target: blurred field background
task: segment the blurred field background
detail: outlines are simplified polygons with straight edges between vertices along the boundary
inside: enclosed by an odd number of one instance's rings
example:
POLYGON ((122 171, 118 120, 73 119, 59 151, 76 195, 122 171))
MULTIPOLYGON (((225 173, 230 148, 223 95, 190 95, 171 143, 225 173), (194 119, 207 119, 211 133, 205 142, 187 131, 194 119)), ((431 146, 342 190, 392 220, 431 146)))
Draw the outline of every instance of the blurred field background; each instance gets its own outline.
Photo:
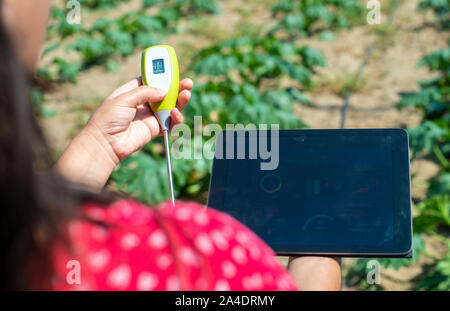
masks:
MULTIPOLYGON (((412 149, 412 174, 415 255, 413 259, 379 260, 382 265, 381 285, 370 285, 366 283, 367 259, 344 259, 344 289, 375 290, 450 290, 450 100, 449 0, 383 0, 381 25, 369 25, 366 21, 368 1, 358 0, 134 0, 80 0, 82 16, 81 25, 69 25, 66 20, 66 1, 54 1, 44 52, 34 80, 33 102, 57 158, 106 96, 120 85, 140 75, 140 52, 147 46, 163 43, 174 46, 178 55, 182 77, 191 77, 196 83, 190 105, 185 111, 186 123, 192 127, 194 114, 203 116, 203 123, 279 123, 281 129, 308 128, 366 128, 402 127, 409 130, 412 149)), ((122 191, 148 203, 155 204, 169 197, 165 164, 161 140, 157 139, 139 152, 122 163, 110 179, 108 187, 122 191)), ((176 193, 179 199, 206 202, 211 162, 206 160, 175 160, 173 164, 176 193)))

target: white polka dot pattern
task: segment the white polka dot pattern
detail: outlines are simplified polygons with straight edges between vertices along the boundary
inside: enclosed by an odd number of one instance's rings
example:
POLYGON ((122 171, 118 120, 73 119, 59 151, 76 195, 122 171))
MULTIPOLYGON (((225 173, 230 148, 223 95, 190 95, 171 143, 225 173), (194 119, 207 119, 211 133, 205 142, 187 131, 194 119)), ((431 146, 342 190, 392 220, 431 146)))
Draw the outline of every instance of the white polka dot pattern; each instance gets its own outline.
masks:
POLYGON ((262 277, 260 273, 255 273, 250 276, 244 277, 242 281, 243 287, 247 290, 261 290, 264 284, 262 277))
POLYGON ((176 214, 176 218, 180 221, 187 221, 189 218, 191 214, 191 211, 187 208, 180 208, 175 212, 176 214))
POLYGON ((172 255, 168 254, 163 254, 156 257, 156 263, 158 267, 159 268, 163 270, 167 269, 173 262, 173 260, 172 255))
POLYGON ((87 222, 73 221, 68 223, 68 233, 72 242, 71 249, 76 251, 72 253, 63 248, 55 247, 55 270, 60 275, 55 279, 64 280, 67 272, 65 264, 68 260, 75 259, 81 261, 82 277, 82 284, 74 286, 60 282, 54 282, 54 289, 71 290, 138 290, 142 291, 159 290, 215 290, 219 291, 238 290, 296 290, 293 281, 276 260, 272 251, 253 233, 226 214, 191 203, 178 202, 174 208, 168 203, 161 209, 153 210, 131 201, 120 201, 107 208, 89 204, 83 209, 88 217, 108 224, 103 226, 87 222))
POLYGON ((88 254, 87 256, 87 260, 89 264, 92 268, 93 270, 98 271, 102 270, 107 264, 110 259, 111 255, 108 249, 101 249, 103 250, 96 251, 88 254))
POLYGON ((231 290, 230 286, 228 282, 222 279, 221 279, 217 281, 214 288, 215 291, 229 291, 231 290))
POLYGON ((131 271, 130 267, 126 264, 122 264, 110 272, 107 278, 108 285, 112 288, 123 290, 127 288, 130 282, 131 276, 131 271))
POLYGON ((235 246, 231 251, 231 255, 234 261, 240 265, 243 265, 247 263, 247 256, 244 248, 243 247, 238 245, 239 246, 235 246))
POLYGON ((167 238, 163 231, 160 229, 158 229, 149 236, 148 240, 149 244, 151 247, 159 249, 160 248, 166 247, 168 243, 167 238))
POLYGON ((94 239, 100 242, 105 242, 108 237, 108 232, 106 228, 102 227, 96 227, 92 229, 92 235, 93 239, 94 239))
POLYGON ((223 261, 222 264, 222 271, 223 275, 227 278, 232 278, 236 275, 237 271, 237 269, 233 263, 229 261, 223 261))
POLYGON ((178 277, 174 275, 167 277, 166 288, 169 291, 176 291, 180 290, 180 281, 178 277))
POLYGON ((137 279, 137 284, 136 286, 137 290, 142 291, 150 291, 155 289, 158 283, 158 278, 156 275, 145 271, 140 273, 137 279))
POLYGON ((140 241, 140 240, 139 236, 133 233, 128 233, 124 235, 123 236, 121 240, 121 246, 123 250, 128 251, 134 248, 139 245, 140 241))
POLYGON ((200 264, 200 259, 196 253, 194 252, 192 248, 184 246, 185 247, 180 248, 178 252, 179 257, 184 264, 190 265, 198 267, 200 264))
POLYGON ((206 234, 202 233, 203 234, 199 234, 195 239, 195 244, 198 249, 204 254, 208 256, 212 255, 214 251, 214 247, 208 236, 206 234))
POLYGON ((223 233, 218 230, 212 230, 210 234, 212 240, 218 249, 223 250, 228 249, 229 245, 228 242, 223 233))
POLYGON ((207 211, 199 211, 194 214, 194 220, 197 225, 201 226, 205 226, 209 224, 209 218, 206 212, 207 211))

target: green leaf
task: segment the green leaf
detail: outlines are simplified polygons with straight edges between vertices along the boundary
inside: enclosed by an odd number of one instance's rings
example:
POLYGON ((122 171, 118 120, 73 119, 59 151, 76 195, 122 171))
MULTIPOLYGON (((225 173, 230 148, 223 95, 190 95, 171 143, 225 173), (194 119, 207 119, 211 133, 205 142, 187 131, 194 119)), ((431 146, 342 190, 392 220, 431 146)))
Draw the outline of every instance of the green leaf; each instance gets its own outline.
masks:
POLYGON ((287 91, 293 99, 301 103, 306 105, 310 105, 312 104, 308 97, 302 92, 297 89, 293 88, 288 88, 287 91))
POLYGON ((125 2, 129 2, 131 0, 78 0, 80 3, 82 7, 86 7, 92 9, 110 10, 125 2))
POLYGON ((441 174, 431 180, 429 188, 427 193, 428 197, 432 197, 438 195, 445 194, 449 194, 450 192, 450 173, 441 173, 441 174))
POLYGON ((430 199, 424 201, 417 205, 417 210, 419 211, 419 215, 413 218, 414 228, 415 232, 424 232, 433 233, 436 229, 436 225, 450 226, 450 195, 447 194, 435 196, 430 199))
POLYGON ((175 3, 179 6, 186 8, 189 12, 193 13, 198 12, 203 12, 215 14, 220 14, 221 10, 220 6, 217 1, 213 0, 176 0, 175 3))
POLYGON ((441 112, 447 108, 442 102, 443 98, 438 87, 427 87, 415 93, 409 94, 404 95, 397 105, 398 108, 401 109, 407 107, 414 107, 424 109, 427 115, 433 115, 441 112))
POLYGON ((59 82, 60 81, 70 81, 74 83, 78 82, 77 81, 77 77, 82 67, 80 63, 79 62, 69 63, 64 60, 64 59, 58 57, 53 60, 53 62, 57 69, 57 74, 59 82))
POLYGON ((143 7, 145 8, 150 7, 157 4, 162 3, 168 0, 143 0, 143 7))
POLYGON ((58 42, 54 42, 54 43, 47 45, 42 52, 42 56, 44 56, 52 51, 56 50, 60 45, 62 43, 58 42))
POLYGON ((112 177, 116 182, 117 189, 124 191, 149 204, 155 204, 161 202, 170 198, 170 192, 168 186, 168 178, 165 160, 161 160, 157 161, 147 154, 141 151, 132 156, 129 157, 120 163, 117 169, 113 172, 112 177))
POLYGON ((442 259, 436 262, 431 266, 429 270, 430 272, 424 275, 424 277, 417 286, 416 289, 429 290, 450 291, 450 247, 448 251, 442 259))
POLYGON ((120 70, 120 66, 115 60, 111 59, 109 59, 106 64, 106 67, 107 71, 112 72, 116 72, 120 70))
POLYGON ((331 31, 322 31, 318 36, 319 40, 324 41, 334 41, 336 39, 336 35, 331 31))
POLYGON ((421 10, 433 10, 438 20, 443 19, 449 15, 450 9, 450 1, 448 0, 424 0, 419 3, 418 9, 421 10))
POLYGON ((433 147, 440 139, 449 134, 449 130, 441 128, 435 123, 431 121, 426 121, 414 129, 408 130, 410 136, 410 140, 411 146, 414 152, 414 155, 422 153, 430 153, 433 147))
POLYGON ((300 49, 300 54, 302 57, 303 63, 308 69, 312 69, 314 67, 318 66, 323 67, 326 65, 325 60, 322 54, 319 50, 306 46, 305 46, 300 49))
POLYGON ((419 61, 419 66, 426 66, 431 70, 443 70, 448 69, 450 62, 450 47, 446 47, 446 48, 441 49, 430 54, 426 56, 419 61))

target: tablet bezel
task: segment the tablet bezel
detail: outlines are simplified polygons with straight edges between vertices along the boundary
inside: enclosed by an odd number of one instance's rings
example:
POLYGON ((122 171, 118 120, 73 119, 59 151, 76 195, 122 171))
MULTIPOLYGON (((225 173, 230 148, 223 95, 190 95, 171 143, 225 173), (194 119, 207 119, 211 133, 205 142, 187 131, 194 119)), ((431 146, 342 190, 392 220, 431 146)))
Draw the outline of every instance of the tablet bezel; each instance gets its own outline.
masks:
MULTIPOLYGON (((280 137, 317 136, 390 136, 392 140, 392 154, 394 207, 394 226, 397 230, 395 234, 393 246, 346 246, 342 245, 333 247, 329 246, 319 246, 315 247, 307 246, 268 245, 279 255, 320 255, 354 257, 412 257, 412 228, 411 205, 410 176, 410 165, 408 133, 402 129, 363 129, 319 130, 307 129, 305 130, 279 130, 280 137)), ((214 157, 207 205, 219 210, 226 212, 223 208, 224 186, 227 176, 226 172, 228 160, 214 157)), ((227 131, 223 131, 218 136, 216 142, 221 141, 227 131)), ((267 137, 271 137, 268 132, 267 137)))

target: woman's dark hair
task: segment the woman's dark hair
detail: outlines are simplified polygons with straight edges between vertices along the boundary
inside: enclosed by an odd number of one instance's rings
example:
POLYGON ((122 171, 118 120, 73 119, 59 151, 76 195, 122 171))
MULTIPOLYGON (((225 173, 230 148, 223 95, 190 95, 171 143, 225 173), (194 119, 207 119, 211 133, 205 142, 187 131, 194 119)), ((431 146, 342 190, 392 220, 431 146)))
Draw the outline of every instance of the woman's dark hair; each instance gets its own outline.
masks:
POLYGON ((73 208, 88 200, 95 200, 105 204, 104 198, 73 185, 51 170, 52 160, 50 151, 33 111, 29 98, 30 88, 26 73, 21 63, 5 28, 0 13, 0 211, 1 215, 0 228, 0 250, 1 290, 18 290, 36 287, 43 289, 50 288, 51 264, 51 248, 57 238, 63 240, 64 234, 59 230, 62 220, 76 215, 73 208))

